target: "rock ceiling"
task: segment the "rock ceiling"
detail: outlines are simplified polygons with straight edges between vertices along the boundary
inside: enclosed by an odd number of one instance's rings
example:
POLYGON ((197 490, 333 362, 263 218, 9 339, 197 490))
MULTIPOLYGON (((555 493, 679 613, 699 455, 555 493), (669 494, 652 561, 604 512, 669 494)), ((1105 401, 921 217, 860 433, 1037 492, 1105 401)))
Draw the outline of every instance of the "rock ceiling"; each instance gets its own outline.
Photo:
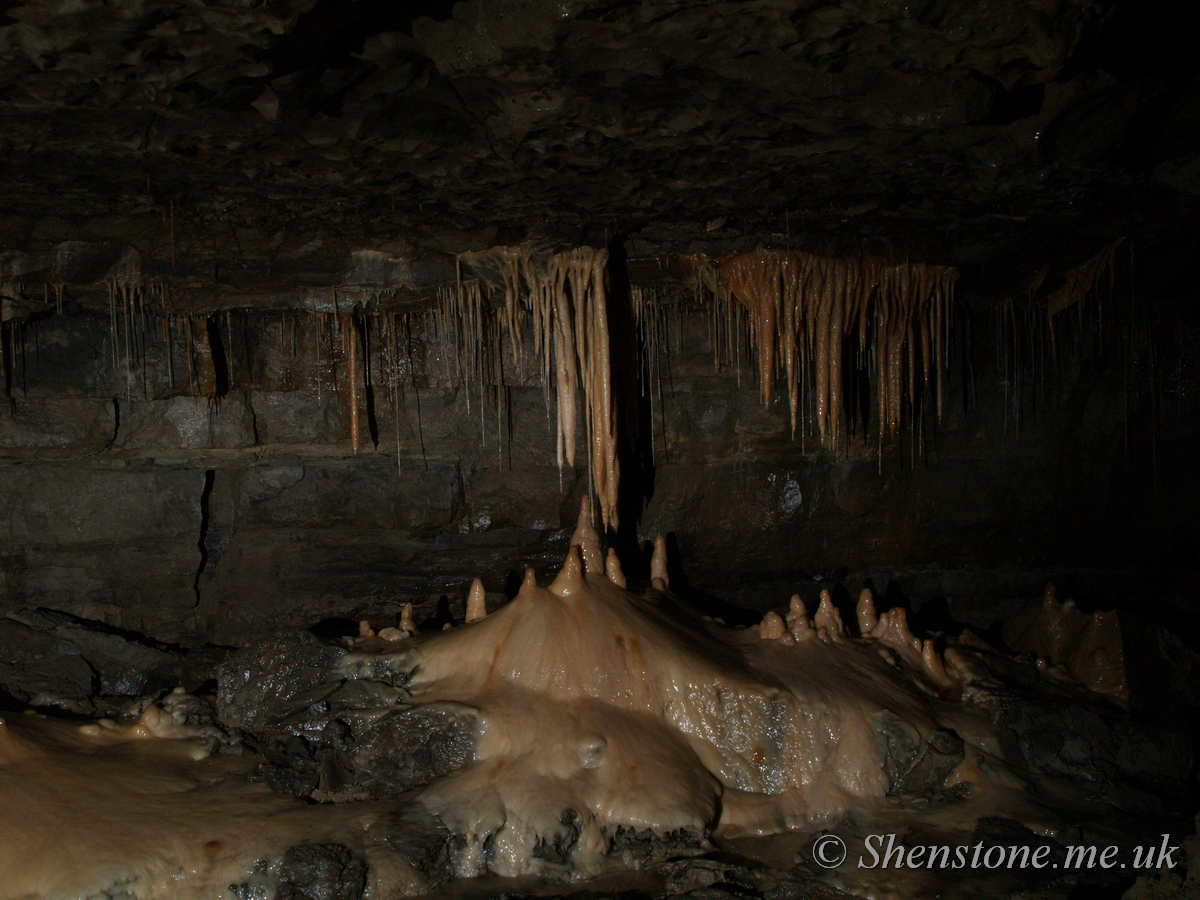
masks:
POLYGON ((631 255, 792 242, 817 252, 843 252, 867 243, 954 263, 999 258, 1014 239, 1027 247, 1078 236, 1087 251, 1117 233, 1182 229, 1194 221, 1200 187, 1200 93, 1187 22, 1167 4, 1102 0, 847 0, 837 3, 538 0, 358 0, 62 3, 7 3, 0 19, 0 150, 4 171, 0 239, 7 279, 39 280, 36 257, 67 241, 111 241, 138 249, 146 266, 178 277, 254 285, 345 282, 359 250, 381 250, 392 267, 376 280, 394 286, 442 277, 445 254, 540 236, 575 243, 632 235, 631 255))

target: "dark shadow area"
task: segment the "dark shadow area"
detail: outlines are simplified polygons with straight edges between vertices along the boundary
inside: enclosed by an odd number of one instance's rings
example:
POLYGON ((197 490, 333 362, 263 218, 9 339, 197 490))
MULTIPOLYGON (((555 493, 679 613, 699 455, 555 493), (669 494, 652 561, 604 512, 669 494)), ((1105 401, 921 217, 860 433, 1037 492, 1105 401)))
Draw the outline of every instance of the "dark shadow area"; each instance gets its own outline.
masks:
POLYGON ((308 631, 314 635, 325 640, 338 641, 344 637, 357 637, 359 633, 359 625, 358 621, 343 617, 332 617, 324 619, 309 627, 308 631))

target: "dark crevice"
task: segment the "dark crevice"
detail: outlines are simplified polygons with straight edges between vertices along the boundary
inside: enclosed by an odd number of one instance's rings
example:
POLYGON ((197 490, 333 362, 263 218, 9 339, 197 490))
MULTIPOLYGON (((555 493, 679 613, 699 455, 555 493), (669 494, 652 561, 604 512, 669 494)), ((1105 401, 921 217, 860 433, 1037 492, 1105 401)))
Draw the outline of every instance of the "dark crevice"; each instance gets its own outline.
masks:
POLYGON ((361 358, 363 362, 361 366, 369 437, 373 444, 377 449, 379 444, 379 429, 376 410, 375 397, 375 388, 371 371, 371 333, 370 320, 365 317, 361 320, 354 316, 352 320, 353 334, 359 345, 361 358))
POLYGON ((158 640, 140 632, 118 627, 102 621, 81 616, 61 610, 47 607, 37 607, 35 612, 59 621, 76 625, 93 632, 118 637, 130 643, 161 651, 183 653, 185 648, 180 645, 158 640))
POLYGON ((219 399, 227 395, 230 385, 228 360, 216 314, 206 318, 206 329, 214 368, 215 388, 215 397, 219 399))
POLYGON ((193 587, 196 599, 196 606, 200 601, 200 579, 206 567, 209 556, 206 544, 210 521, 210 499, 215 479, 215 470, 210 469, 205 472, 204 485, 200 499, 200 508, 201 516, 199 536, 197 543, 200 556, 200 561, 196 573, 193 587))

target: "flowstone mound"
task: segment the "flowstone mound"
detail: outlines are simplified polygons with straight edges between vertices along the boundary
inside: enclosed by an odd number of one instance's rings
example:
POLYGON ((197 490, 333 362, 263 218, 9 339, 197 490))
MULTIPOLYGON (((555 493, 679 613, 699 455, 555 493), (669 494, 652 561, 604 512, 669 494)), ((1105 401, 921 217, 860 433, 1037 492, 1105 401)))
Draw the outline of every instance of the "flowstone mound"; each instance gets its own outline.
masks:
MULTIPOLYGON (((586 502, 563 568, 547 587, 529 573, 512 601, 489 613, 480 584, 468 593, 467 624, 421 635, 408 608, 395 626, 333 642, 292 630, 235 653, 221 666, 214 704, 176 691, 126 725, 111 721, 79 726, 32 716, 7 716, 0 730, 0 898, 388 898, 428 892, 455 877, 526 878, 479 886, 485 892, 534 883, 586 881, 578 890, 639 890, 651 896, 867 896, 884 889, 967 896, 984 883, 929 869, 820 872, 829 837, 866 859, 883 834, 942 847, 947 860, 984 834, 1064 857, 1070 842, 1149 839, 1176 826, 1192 758, 1187 732, 1136 718, 1059 667, 1006 657, 965 636, 940 653, 933 640, 915 638, 899 608, 877 614, 870 591, 861 594, 849 627, 827 591, 812 616, 798 596, 784 616, 770 611, 755 628, 732 628, 694 612, 669 592, 664 541, 656 541, 649 591, 630 592, 615 553, 604 557, 586 502)), ((1057 897, 1095 874, 995 876, 984 871, 994 897, 1036 885, 1057 897)))

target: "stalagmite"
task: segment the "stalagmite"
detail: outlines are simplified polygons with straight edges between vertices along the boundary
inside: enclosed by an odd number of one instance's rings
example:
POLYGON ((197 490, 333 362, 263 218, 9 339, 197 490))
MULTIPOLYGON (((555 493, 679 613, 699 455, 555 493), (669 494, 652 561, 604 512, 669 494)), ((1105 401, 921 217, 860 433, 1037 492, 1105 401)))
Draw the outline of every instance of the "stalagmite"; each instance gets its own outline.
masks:
MULTIPOLYGON (((495 880, 472 888, 444 883, 453 876, 535 876, 573 882, 604 874, 607 882, 569 889, 526 880, 538 895, 610 893, 612 884, 668 884, 666 895, 687 880, 747 876, 754 897, 781 878, 817 832, 948 834, 948 849, 999 816, 1052 834, 1074 827, 1110 796, 1111 775, 1086 779, 1078 795, 1059 771, 1029 766, 1025 747, 1058 747, 1079 718, 1056 729, 1054 711, 1082 709, 1078 692, 1038 695, 1032 679, 1002 675, 1020 662, 963 644, 939 656, 932 641, 915 641, 900 609, 884 613, 870 637, 844 638, 830 591, 822 591, 816 641, 799 594, 792 597, 786 618, 768 611, 756 629, 731 629, 660 592, 634 594, 585 564, 588 535, 571 545, 554 583, 542 588, 529 568, 515 598, 482 618, 482 582, 471 583, 466 626, 416 636, 411 603, 404 606, 399 627, 335 643, 302 634, 239 651, 219 670, 217 709, 177 693, 137 710, 134 722, 56 723, 38 715, 0 718, 0 898, 135 897, 144 900, 205 900, 219 896, 284 896, 290 887, 336 887, 343 897, 463 896, 495 893, 495 880), (357 860, 356 884, 338 864, 293 876, 295 860, 357 860), (958 686, 985 683, 982 702, 958 686), (617 872, 622 867, 646 870, 629 883, 617 872), (282 785, 311 802, 273 792, 282 785), (1062 817, 1045 801, 1063 797, 1062 817), (767 868, 763 851, 784 864, 767 868)), ((929 875, 882 872, 851 884, 854 896, 919 893, 929 875)), ((1106 716, 1098 732, 1120 752, 1149 746, 1140 723, 1126 739, 1106 716)), ((1172 749, 1172 768, 1168 788, 1188 777, 1188 758, 1172 749)), ((1108 751, 1103 760, 1119 776, 1131 768, 1108 751)), ((1137 771, 1157 776, 1156 761, 1136 760, 1137 771)))
POLYGON ((610 547, 606 558, 605 565, 606 574, 611 582, 619 588, 626 588, 627 585, 620 561, 615 549, 610 547))
POLYGON ((938 654, 932 639, 927 639, 922 643, 921 655, 925 672, 932 682, 940 688, 944 690, 955 687, 958 683, 947 672, 943 660, 938 654))
POLYGON ((786 617, 786 624, 791 635, 797 642, 814 638, 817 634, 809 620, 805 606, 799 594, 795 594, 790 598, 789 611, 786 617))
POLYGON ((411 603, 405 603, 402 608, 397 628, 409 636, 416 636, 419 632, 413 620, 413 608, 411 603))
POLYGON ((484 619, 487 615, 484 586, 479 578, 475 578, 472 582, 467 596, 465 622, 472 623, 484 619))
POLYGON ((764 616, 759 625, 759 636, 765 640, 777 640, 787 633, 784 621, 777 613, 769 610, 764 616))
POLYGON ((603 574, 605 570, 604 559, 601 549, 599 536, 593 527, 591 505, 586 496, 581 501, 580 511, 575 530, 570 541, 571 546, 579 546, 586 572, 590 574, 603 574))
POLYGON ((827 589, 821 589, 819 608, 813 618, 813 623, 819 635, 824 639, 827 633, 829 639, 837 640, 845 636, 846 632, 840 614, 833 603, 831 592, 827 589))
POLYGON ((861 592, 856 608, 856 616, 860 635, 866 636, 871 634, 879 623, 872 592, 869 588, 864 588, 861 592))
POLYGON ((915 637, 909 629, 905 610, 901 607, 897 607, 883 613, 880 617, 877 625, 872 632, 872 636, 899 649, 914 650, 920 654, 922 648, 921 641, 915 637))
POLYGON ((666 590, 669 586, 669 579, 667 566, 666 537, 660 534, 655 536, 650 568, 652 585, 659 590, 666 590))

